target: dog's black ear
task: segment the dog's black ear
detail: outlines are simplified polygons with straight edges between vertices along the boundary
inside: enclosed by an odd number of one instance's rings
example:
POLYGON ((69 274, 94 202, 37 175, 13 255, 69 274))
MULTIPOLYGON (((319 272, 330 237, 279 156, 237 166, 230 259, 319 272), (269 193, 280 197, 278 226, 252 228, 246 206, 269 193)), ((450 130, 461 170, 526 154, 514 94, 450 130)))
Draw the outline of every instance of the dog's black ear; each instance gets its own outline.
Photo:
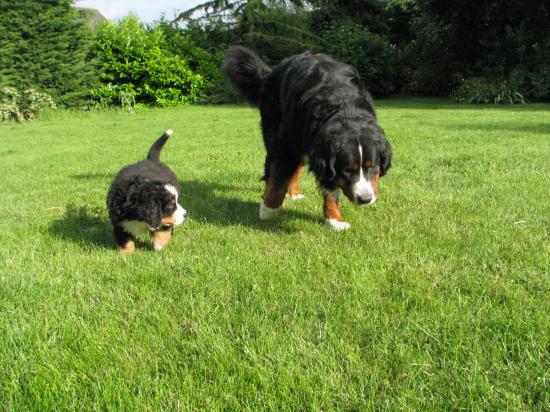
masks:
POLYGON ((159 202, 152 198, 148 204, 148 205, 145 217, 148 223, 151 228, 158 228, 160 225, 161 215, 161 211, 160 207, 159 202))
POLYGON ((391 167, 392 155, 392 150, 391 146, 387 140, 383 139, 380 143, 380 177, 384 176, 391 167))
POLYGON ((162 210, 161 205, 161 199, 162 185, 156 182, 152 182, 146 179, 144 180, 140 180, 135 186, 134 190, 135 194, 132 200, 137 209, 135 215, 141 220, 145 221, 153 228, 157 228, 160 224, 162 210))
POLYGON ((336 151, 334 145, 327 142, 319 142, 310 153, 309 158, 310 164, 310 168, 313 172, 322 186, 327 186, 335 179, 336 175, 335 165, 336 161, 336 151))

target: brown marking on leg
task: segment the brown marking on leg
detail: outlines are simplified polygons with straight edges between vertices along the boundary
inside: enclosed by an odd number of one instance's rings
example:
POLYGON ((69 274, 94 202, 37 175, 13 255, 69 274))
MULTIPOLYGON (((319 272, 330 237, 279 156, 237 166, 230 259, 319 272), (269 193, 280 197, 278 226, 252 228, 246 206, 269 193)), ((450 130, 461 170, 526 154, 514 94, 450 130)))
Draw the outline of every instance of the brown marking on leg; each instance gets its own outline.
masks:
POLYGON ((266 185, 263 198, 263 202, 266 207, 273 209, 277 209, 281 207, 283 203, 285 196, 287 192, 289 181, 291 179, 280 181, 282 179, 277 179, 279 172, 275 163, 272 163, 270 167, 270 173, 266 185))
POLYGON ((118 246, 117 248, 117 252, 122 255, 128 255, 132 254, 135 250, 135 243, 133 239, 129 239, 124 246, 118 246))
POLYGON ((287 185, 285 185, 278 187, 274 184, 271 180, 267 182, 265 189, 263 198, 265 206, 274 209, 280 208, 282 206, 287 189, 287 185))
POLYGON ((331 220, 329 219, 335 220, 341 222, 345 222, 340 213, 339 201, 336 194, 331 192, 325 192, 323 196, 324 196, 324 205, 323 209, 325 218, 331 220))
POLYGON ((288 192, 291 196, 295 197, 301 194, 300 191, 300 178, 303 172, 304 168, 304 164, 300 164, 294 173, 289 183, 288 192))
POLYGON ((152 233, 154 241, 154 246, 155 250, 160 250, 167 245, 171 238, 172 234, 172 229, 167 229, 169 230, 162 230, 156 231, 152 233))
POLYGON ((174 225, 176 222, 176 218, 172 215, 168 216, 166 216, 162 217, 160 221, 161 225, 174 225))

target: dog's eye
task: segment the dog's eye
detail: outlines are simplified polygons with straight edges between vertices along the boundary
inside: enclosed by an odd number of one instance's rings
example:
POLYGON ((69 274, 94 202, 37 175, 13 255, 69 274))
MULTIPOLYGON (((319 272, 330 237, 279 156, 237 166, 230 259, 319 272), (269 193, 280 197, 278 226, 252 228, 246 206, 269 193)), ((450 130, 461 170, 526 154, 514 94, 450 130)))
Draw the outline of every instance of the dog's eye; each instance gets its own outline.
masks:
POLYGON ((351 167, 347 167, 343 169, 344 173, 349 174, 351 174, 356 170, 351 167))

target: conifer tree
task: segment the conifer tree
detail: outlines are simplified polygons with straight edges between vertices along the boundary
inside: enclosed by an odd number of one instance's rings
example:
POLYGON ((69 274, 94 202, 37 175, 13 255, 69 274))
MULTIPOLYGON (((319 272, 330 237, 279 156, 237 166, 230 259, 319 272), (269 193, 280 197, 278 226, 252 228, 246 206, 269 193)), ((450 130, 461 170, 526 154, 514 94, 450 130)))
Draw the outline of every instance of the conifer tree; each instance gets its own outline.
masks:
POLYGON ((94 75, 93 66, 86 61, 90 37, 76 10, 72 6, 73 0, 0 0, 0 85, 14 87, 21 89, 31 87, 51 95, 58 104, 73 106, 82 105, 86 95, 90 89, 94 75))

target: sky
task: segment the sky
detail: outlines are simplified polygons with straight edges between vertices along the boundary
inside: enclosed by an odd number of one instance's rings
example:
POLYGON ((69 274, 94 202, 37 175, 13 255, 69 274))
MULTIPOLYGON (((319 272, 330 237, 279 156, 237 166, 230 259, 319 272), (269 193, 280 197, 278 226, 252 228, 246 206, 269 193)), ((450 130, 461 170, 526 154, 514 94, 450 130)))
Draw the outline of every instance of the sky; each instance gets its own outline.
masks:
POLYGON ((85 7, 94 8, 100 11, 103 16, 110 20, 114 20, 124 16, 130 12, 134 12, 142 22, 150 23, 154 20, 158 20, 163 13, 168 20, 174 18, 178 11, 186 10, 205 1, 206 0, 151 0, 147 1, 143 0, 76 0, 74 4, 79 7, 85 7))

